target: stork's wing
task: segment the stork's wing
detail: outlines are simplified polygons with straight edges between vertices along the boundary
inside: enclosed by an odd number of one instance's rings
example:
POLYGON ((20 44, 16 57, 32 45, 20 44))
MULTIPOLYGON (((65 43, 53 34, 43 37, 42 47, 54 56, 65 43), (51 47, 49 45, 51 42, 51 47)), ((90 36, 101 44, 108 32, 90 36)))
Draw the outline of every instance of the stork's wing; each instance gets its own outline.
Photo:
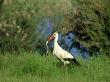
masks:
POLYGON ((75 57, 69 53, 70 52, 65 51, 64 56, 64 58, 68 58, 73 59, 75 57))

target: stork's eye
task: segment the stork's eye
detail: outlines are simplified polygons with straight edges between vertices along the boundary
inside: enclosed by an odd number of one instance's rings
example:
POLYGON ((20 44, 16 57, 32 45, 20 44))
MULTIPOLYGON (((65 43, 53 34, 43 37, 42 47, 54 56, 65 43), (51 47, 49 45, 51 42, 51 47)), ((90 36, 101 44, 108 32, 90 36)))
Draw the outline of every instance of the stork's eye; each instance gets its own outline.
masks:
POLYGON ((57 34, 52 34, 55 36, 57 34))

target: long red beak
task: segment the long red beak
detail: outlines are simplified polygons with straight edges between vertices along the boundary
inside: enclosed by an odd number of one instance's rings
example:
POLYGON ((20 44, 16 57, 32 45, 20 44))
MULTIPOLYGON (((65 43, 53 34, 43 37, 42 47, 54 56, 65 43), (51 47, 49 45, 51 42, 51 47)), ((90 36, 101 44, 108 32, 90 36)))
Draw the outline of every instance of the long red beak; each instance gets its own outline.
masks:
POLYGON ((49 43, 51 41, 54 40, 54 36, 52 35, 50 36, 49 36, 47 40, 48 40, 49 43))

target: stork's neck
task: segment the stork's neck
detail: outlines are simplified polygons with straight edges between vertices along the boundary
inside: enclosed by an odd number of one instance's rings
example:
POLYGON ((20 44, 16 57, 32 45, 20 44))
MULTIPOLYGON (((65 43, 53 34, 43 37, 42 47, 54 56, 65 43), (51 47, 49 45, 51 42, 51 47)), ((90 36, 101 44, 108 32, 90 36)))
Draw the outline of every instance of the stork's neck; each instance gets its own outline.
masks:
POLYGON ((58 42, 58 36, 56 36, 54 42, 54 48, 56 44, 57 45, 58 45, 57 40, 58 42))

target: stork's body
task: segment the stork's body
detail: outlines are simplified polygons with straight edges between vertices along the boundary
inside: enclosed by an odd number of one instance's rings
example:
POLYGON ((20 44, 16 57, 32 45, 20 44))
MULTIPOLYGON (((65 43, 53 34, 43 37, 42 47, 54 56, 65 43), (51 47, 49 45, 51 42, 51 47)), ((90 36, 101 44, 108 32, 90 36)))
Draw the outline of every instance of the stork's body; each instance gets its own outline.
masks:
POLYGON ((75 58, 73 58, 75 57, 71 55, 71 54, 60 47, 57 41, 58 41, 58 33, 56 31, 53 35, 54 39, 55 37, 54 42, 54 46, 53 53, 56 57, 57 55, 57 59, 58 58, 65 64, 71 63, 72 62, 78 65, 79 65, 79 64, 75 58))
POLYGON ((70 63, 67 61, 65 61, 62 59, 68 58, 73 59, 74 57, 69 53, 60 47, 57 41, 58 41, 58 37, 56 36, 54 41, 54 45, 53 54, 57 56, 62 62, 64 62, 64 65, 66 63, 70 63))

